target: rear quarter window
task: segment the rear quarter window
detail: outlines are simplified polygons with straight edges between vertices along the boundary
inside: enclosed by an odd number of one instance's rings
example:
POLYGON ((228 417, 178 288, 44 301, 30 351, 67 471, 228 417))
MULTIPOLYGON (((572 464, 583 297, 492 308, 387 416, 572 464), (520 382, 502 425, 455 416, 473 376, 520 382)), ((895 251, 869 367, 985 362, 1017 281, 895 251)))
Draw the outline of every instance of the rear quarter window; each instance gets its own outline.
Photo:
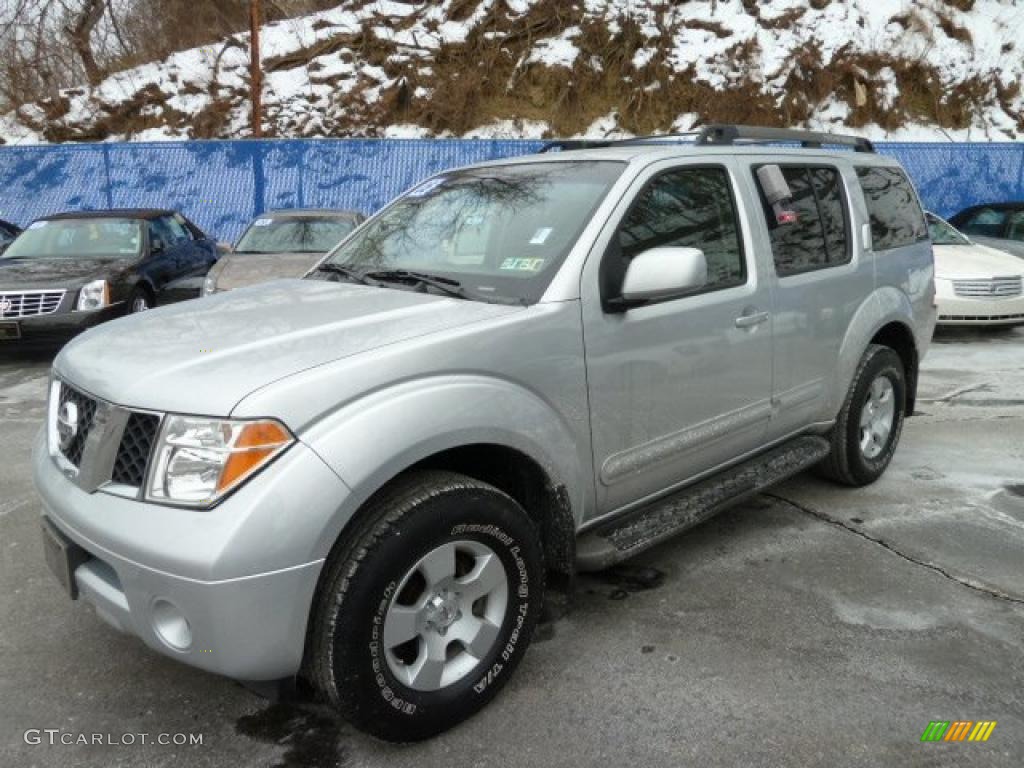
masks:
POLYGON ((928 230, 924 215, 910 182, 900 169, 886 167, 858 167, 856 171, 863 191, 869 215, 872 235, 872 246, 875 251, 883 251, 901 247, 928 240, 928 230))

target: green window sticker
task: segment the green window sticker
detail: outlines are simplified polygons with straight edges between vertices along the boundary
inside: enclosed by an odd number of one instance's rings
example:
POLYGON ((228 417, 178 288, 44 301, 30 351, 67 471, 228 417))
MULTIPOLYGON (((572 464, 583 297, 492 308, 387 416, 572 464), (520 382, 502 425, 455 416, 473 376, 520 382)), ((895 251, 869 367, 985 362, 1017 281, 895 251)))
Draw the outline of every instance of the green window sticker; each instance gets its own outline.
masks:
POLYGON ((543 258, 514 258, 510 257, 505 259, 501 264, 500 269, 506 271, 518 271, 535 273, 542 270, 546 260, 543 258))

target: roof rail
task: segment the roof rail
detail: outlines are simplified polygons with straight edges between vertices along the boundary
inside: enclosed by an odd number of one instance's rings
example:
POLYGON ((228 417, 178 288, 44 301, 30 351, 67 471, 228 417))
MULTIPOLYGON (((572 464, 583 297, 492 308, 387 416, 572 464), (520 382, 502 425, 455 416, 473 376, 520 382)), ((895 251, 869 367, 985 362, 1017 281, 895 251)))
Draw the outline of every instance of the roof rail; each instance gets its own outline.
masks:
POLYGON ((703 146, 710 145, 733 145, 739 141, 762 142, 799 142, 803 148, 820 148, 825 145, 848 146, 859 152, 875 153, 875 149, 871 141, 865 138, 850 135, 825 133, 800 130, 727 124, 711 124, 701 128, 695 144, 703 146))
POLYGON ((539 150, 539 153, 545 153, 555 151, 564 151, 603 148, 611 146, 617 143, 617 140, 593 140, 566 139, 562 140, 555 140, 545 143, 543 147, 539 150))
POLYGON ((578 139, 556 140, 549 142, 542 147, 539 152, 580 150, 617 146, 662 144, 671 139, 692 139, 695 146, 731 146, 739 142, 762 143, 775 143, 779 142, 798 143, 804 148, 821 148, 827 145, 852 147, 856 152, 874 153, 875 149, 871 141, 865 138, 850 135, 815 132, 800 130, 727 124, 710 124, 692 132, 659 134, 612 140, 582 140, 578 139))

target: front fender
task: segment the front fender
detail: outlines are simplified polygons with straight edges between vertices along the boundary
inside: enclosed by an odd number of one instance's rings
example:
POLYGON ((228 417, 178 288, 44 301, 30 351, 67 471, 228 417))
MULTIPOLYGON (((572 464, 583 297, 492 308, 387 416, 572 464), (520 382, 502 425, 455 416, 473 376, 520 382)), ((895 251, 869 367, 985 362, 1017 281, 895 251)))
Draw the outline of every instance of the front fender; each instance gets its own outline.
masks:
POLYGON ((321 534, 318 557, 326 557, 334 541, 361 505, 391 479, 418 462, 445 450, 475 444, 498 445, 519 451, 535 460, 544 470, 553 484, 566 488, 577 524, 587 501, 586 464, 569 426, 556 409, 535 393, 511 381, 479 375, 449 374, 414 380, 380 390, 352 402, 304 431, 300 439, 320 456, 352 491, 339 513, 321 534))

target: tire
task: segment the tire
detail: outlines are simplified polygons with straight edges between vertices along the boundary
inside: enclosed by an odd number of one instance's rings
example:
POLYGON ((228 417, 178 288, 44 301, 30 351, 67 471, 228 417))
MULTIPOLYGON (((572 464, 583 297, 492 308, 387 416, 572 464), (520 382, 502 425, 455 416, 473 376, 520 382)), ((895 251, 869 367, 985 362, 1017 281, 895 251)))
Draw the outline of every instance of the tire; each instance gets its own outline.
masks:
POLYGON ((141 286, 137 286, 131 293, 128 303, 128 310, 130 314, 134 314, 154 308, 154 301, 150 292, 145 288, 141 286))
POLYGON ((906 379, 902 362, 897 353, 889 347, 874 344, 869 346, 859 364, 837 421, 830 434, 831 453, 818 467, 819 474, 844 485, 859 487, 873 483, 884 473, 893 456, 903 428, 906 397, 906 379), (891 393, 892 414, 889 428, 882 440, 882 430, 862 426, 862 419, 874 425, 884 421, 886 409, 877 404, 886 402, 884 398, 878 399, 877 395, 886 391, 891 393), (865 436, 865 431, 872 433, 871 437, 865 436), (871 417, 873 406, 876 419, 871 417))
POLYGON ((313 608, 305 665, 309 680, 355 727, 385 740, 400 742, 423 740, 453 727, 483 708, 507 681, 525 653, 544 602, 544 572, 542 548, 537 529, 522 508, 506 494, 487 484, 455 473, 432 471, 402 477, 370 504, 361 527, 339 545, 329 558, 313 608), (437 578, 450 572, 449 561, 454 568, 454 581, 437 578), (476 597, 486 586, 491 590, 482 597, 476 597), (438 658, 445 658, 438 673, 438 658))

